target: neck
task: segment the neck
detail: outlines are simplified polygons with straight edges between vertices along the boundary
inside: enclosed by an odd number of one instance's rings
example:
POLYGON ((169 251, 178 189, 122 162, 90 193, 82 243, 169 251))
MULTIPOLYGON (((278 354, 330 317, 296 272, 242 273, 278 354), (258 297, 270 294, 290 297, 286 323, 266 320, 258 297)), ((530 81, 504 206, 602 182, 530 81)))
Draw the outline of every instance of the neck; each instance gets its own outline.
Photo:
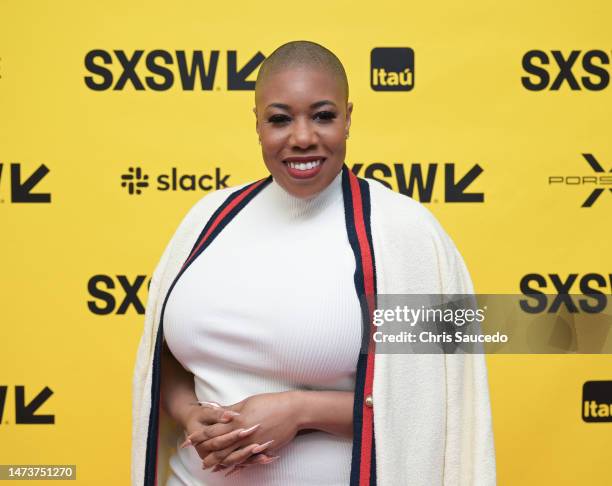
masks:
POLYGON ((318 213, 338 200, 342 195, 342 171, 339 171, 330 184, 318 193, 312 196, 305 198, 298 197, 289 193, 273 178, 269 188, 270 194, 273 200, 274 207, 281 213, 285 214, 292 218, 307 217, 318 213))

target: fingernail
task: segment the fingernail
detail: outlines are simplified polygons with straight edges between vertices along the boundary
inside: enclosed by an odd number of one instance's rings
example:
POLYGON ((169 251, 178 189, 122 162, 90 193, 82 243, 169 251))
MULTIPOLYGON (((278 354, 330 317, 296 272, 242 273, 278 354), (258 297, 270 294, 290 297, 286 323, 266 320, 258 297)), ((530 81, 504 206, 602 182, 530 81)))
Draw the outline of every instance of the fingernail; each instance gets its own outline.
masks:
POLYGON ((215 402, 203 401, 198 401, 197 403, 202 406, 207 406, 215 408, 222 408, 221 405, 215 402))
POLYGON ((220 417, 220 419, 219 420, 223 422, 227 422, 231 421, 234 417, 239 415, 239 413, 230 411, 224 411, 220 417))
POLYGON ((255 454, 259 453, 263 451, 271 445, 274 441, 275 440, 270 440, 252 449, 252 453, 256 453, 255 454))
POLYGON ((192 445, 192 443, 190 439, 188 437, 180 446, 181 450, 183 448, 189 447, 188 446, 192 445))
POLYGON ((239 433, 239 437, 244 437, 248 435, 258 428, 262 424, 257 424, 253 426, 243 430, 239 433))
POLYGON ((275 461, 281 457, 279 456, 271 456, 262 463, 264 464, 269 464, 275 461))

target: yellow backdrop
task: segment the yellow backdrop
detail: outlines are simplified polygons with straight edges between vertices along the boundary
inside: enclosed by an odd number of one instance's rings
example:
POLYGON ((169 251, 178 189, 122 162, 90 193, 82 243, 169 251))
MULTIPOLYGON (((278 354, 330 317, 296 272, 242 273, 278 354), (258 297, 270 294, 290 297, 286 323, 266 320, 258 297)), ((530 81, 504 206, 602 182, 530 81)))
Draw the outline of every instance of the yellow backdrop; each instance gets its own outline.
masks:
MULTIPOLYGON (((388 2, 311 1, 301 4, 282 2, 106 2, 0 0, 0 270, 0 411, 0 463, 76 464, 78 481, 83 484, 128 484, 130 461, 131 381, 135 352, 143 324, 142 307, 150 274, 180 219, 195 201, 221 184, 237 185, 266 175, 254 127, 252 86, 260 60, 280 44, 297 38, 316 41, 332 49, 346 65, 354 109, 346 163, 399 189, 419 170, 433 178, 420 196, 456 242, 467 263, 479 292, 521 293, 521 281, 527 274, 542 274, 549 293, 554 293, 553 279, 579 274, 571 292, 580 293, 579 280, 590 272, 604 277, 603 293, 611 294, 610 225, 612 194, 604 176, 612 168, 610 59, 612 55, 611 4, 603 0, 487 2, 388 2), (205 72, 192 78, 191 66, 201 58, 205 72), (392 63, 407 61, 393 77, 392 63), (393 51, 375 48, 411 48, 393 51)), ((581 415, 583 382, 612 379, 610 356, 506 356, 488 356, 499 485, 609 485, 610 423, 585 423, 581 415)))

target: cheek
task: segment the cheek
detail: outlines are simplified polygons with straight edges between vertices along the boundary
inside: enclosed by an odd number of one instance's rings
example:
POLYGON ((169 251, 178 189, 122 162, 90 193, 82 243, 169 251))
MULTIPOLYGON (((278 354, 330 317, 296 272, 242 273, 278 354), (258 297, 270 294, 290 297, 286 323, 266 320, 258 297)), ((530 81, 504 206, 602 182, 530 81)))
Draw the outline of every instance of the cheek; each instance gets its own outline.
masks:
POLYGON ((270 132, 262 133, 261 139, 262 141, 262 146, 265 152, 272 154, 280 149, 284 146, 287 135, 278 130, 274 132, 270 132))
POLYGON ((345 145, 345 132, 343 128, 341 129, 334 127, 324 131, 322 134, 323 139, 328 146, 335 151, 339 150, 344 149, 345 145))

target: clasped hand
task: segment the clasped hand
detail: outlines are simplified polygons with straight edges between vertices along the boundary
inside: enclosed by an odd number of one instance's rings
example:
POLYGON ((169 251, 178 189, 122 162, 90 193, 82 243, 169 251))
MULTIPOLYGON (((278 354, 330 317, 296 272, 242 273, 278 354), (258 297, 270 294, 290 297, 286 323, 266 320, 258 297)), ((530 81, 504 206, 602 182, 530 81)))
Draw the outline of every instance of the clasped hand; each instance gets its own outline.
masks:
POLYGON ((299 430, 300 418, 299 401, 292 392, 257 394, 230 406, 224 406, 211 402, 199 402, 200 406, 194 406, 188 415, 185 429, 187 437, 182 447, 193 446, 203 461, 203 469, 213 468, 214 472, 234 466, 226 475, 232 474, 245 467, 256 464, 268 464, 281 457, 268 454, 279 449, 293 439, 299 430))

